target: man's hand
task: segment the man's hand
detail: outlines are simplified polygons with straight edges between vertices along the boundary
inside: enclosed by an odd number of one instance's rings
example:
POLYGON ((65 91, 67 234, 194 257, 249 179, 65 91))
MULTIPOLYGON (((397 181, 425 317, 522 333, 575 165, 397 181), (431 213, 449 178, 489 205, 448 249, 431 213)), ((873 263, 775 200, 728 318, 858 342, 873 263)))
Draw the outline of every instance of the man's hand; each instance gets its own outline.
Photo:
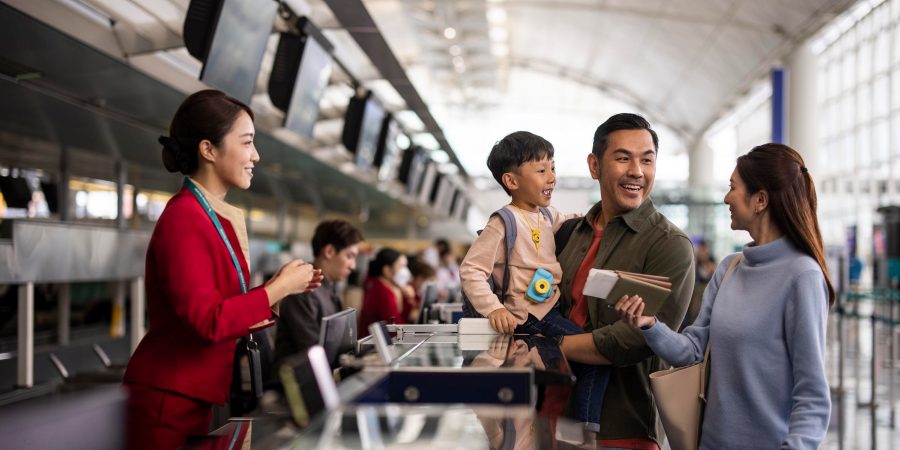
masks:
POLYGON ((488 317, 489 322, 493 329, 502 334, 512 334, 517 326, 516 318, 505 308, 501 308, 491 312, 488 317))

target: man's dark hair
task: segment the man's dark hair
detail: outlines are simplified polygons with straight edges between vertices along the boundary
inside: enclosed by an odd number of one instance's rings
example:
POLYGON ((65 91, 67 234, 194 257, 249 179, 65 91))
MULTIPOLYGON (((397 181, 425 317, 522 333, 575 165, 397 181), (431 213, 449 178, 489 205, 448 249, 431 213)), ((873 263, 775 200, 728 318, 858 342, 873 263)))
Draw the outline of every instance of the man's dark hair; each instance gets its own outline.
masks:
POLYGON ((602 159, 604 153, 609 143, 609 135, 615 131, 624 130, 638 130, 643 129, 648 131, 653 139, 654 148, 658 153, 658 137, 655 131, 651 127, 649 123, 646 119, 639 115, 631 113, 620 113, 610 117, 597 128, 594 135, 592 153, 597 157, 602 159))
POLYGON ((506 136, 494 145, 488 157, 487 162, 488 167, 496 181, 500 184, 509 196, 510 192, 502 181, 503 174, 517 170, 524 163, 532 161, 539 161, 546 158, 554 158, 554 149, 551 143, 545 139, 532 133, 524 131, 517 131, 506 136))
POLYGON ((311 243, 314 257, 318 257, 326 245, 331 244, 337 253, 345 248, 361 242, 363 237, 360 231, 348 222, 341 220, 334 220, 330 221, 324 221, 319 224, 315 230, 311 243))

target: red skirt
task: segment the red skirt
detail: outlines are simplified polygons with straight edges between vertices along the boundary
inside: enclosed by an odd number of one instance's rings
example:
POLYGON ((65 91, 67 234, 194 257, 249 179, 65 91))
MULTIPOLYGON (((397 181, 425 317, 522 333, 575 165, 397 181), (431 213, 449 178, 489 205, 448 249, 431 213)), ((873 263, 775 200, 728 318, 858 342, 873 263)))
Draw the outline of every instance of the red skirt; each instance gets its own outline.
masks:
POLYGON ((211 419, 212 405, 204 401, 190 398, 174 392, 160 390, 149 386, 126 384, 129 394, 127 413, 127 448, 131 450, 154 449, 176 449, 184 446, 189 435, 204 435, 208 433, 211 419))

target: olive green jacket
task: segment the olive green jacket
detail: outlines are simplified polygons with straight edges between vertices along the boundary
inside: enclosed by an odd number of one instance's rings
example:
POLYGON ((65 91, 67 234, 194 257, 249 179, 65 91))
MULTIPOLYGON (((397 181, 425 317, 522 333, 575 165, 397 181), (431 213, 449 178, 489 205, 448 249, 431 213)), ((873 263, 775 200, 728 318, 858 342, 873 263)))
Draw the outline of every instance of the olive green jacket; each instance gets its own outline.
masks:
MULTIPOLYGON (((614 218, 606 225, 598 253, 592 267, 666 276, 672 281, 672 291, 657 314, 657 318, 673 329, 678 329, 690 303, 694 280, 694 257, 692 245, 687 235, 668 220, 655 207, 648 198, 636 209, 614 218)), ((659 440, 656 430, 656 409, 650 394, 649 374, 664 367, 647 345, 640 332, 619 321, 614 309, 604 307, 601 299, 587 297, 589 309, 589 325, 596 348, 613 365, 601 412, 600 439, 647 438, 659 440)), ((573 304, 571 292, 574 277, 586 254, 593 238, 592 222, 601 209, 599 201, 576 226, 559 258, 563 273, 560 302, 561 311, 567 316, 573 304)))

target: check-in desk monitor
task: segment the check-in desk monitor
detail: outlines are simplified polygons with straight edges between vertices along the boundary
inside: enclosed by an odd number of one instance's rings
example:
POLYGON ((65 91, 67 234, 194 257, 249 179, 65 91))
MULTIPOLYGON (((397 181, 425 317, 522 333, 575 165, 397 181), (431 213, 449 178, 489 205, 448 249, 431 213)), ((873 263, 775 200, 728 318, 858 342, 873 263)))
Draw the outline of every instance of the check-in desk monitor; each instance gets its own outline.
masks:
POLYGON ((350 353, 355 353, 357 342, 357 311, 351 307, 337 313, 324 317, 321 324, 319 339, 318 344, 323 347, 326 357, 332 368, 338 367, 338 361, 341 354, 350 353))

